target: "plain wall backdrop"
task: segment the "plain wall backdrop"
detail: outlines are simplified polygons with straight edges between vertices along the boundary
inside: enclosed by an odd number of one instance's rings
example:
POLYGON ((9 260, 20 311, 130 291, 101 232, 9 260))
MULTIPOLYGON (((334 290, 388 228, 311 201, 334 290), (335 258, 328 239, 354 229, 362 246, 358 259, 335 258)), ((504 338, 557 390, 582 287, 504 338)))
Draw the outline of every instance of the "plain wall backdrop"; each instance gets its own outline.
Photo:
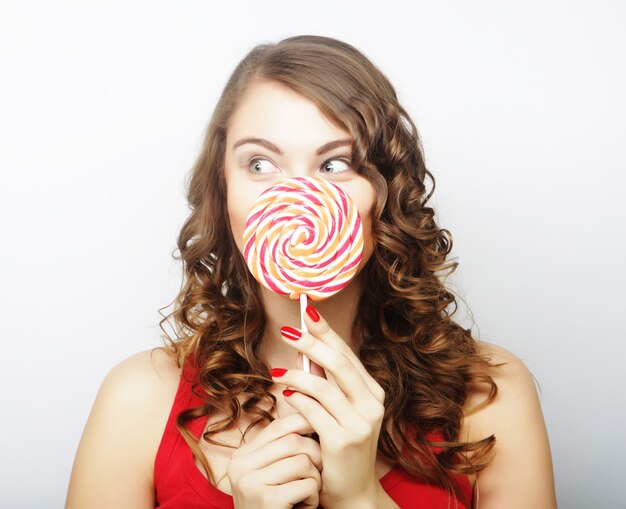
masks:
MULTIPOLYGON (((551 443, 559 508, 622 508, 626 370, 624 365, 626 263, 624 192, 626 122, 624 61, 626 9, 624 2, 538 1, 327 2, 186 2, 31 2, 5 1, 0 4, 0 192, 2 247, 0 251, 2 330, 1 361, 0 507, 14 509, 63 507, 74 455, 98 387, 109 369, 134 353, 161 344, 158 309, 170 304, 180 286, 180 265, 172 259, 176 236, 188 213, 183 182, 198 152, 209 116, 234 66, 254 45, 298 34, 329 35, 357 46, 389 77, 420 132, 429 169, 435 175, 436 189, 431 202, 440 226, 450 230, 459 267, 449 283, 473 313, 475 336, 509 349, 524 361, 540 383, 542 405, 551 443)), ((461 300, 456 320, 471 325, 471 316, 461 300)))

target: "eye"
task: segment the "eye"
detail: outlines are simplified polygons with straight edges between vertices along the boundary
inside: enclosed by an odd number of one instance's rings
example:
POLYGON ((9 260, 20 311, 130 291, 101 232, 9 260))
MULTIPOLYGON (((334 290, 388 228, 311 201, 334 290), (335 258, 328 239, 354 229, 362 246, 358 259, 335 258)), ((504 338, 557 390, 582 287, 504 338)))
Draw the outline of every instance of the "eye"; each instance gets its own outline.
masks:
MULTIPOLYGON (((328 159, 321 165, 320 169, 321 173, 330 174, 342 173, 351 169, 351 162, 348 160, 340 158, 328 159), (336 162, 340 162, 345 165, 345 169, 337 169, 336 162)), ((278 170, 271 170, 271 166, 267 164, 267 170, 264 171, 262 163, 266 162, 270 164, 270 160, 260 157, 254 157, 248 160, 248 168, 251 173, 256 174, 272 173, 280 171, 278 170)))
MULTIPOLYGON (((254 157, 249 160, 248 165, 249 168, 252 173, 257 174, 268 173, 267 171, 263 171, 262 167, 261 162, 268 162, 268 160, 263 158, 258 157, 254 157)), ((271 173, 271 171, 268 172, 271 173)))
POLYGON ((330 159, 323 163, 321 167, 322 173, 342 173, 342 172, 350 170, 350 161, 343 159, 330 159), (343 170, 333 171, 325 171, 330 167, 334 169, 335 165, 330 163, 336 162, 337 161, 344 163, 347 167, 347 168, 343 170))

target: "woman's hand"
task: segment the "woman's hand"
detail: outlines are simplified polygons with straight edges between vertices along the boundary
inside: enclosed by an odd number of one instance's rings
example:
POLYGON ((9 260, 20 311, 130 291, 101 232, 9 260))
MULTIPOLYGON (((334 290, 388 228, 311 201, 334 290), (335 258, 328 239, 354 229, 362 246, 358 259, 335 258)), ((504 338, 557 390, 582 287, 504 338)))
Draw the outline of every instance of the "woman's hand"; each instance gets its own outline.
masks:
POLYGON ((321 486, 321 453, 319 444, 313 439, 300 435, 315 431, 302 415, 295 413, 274 420, 257 435, 234 452, 229 463, 227 474, 231 485, 234 507, 238 509, 291 509, 299 503, 298 508, 307 509, 318 509, 321 486))
POLYGON ((384 414, 384 391, 370 375, 352 350, 329 326, 316 310, 308 305, 305 319, 309 334, 290 327, 281 327, 281 333, 284 341, 325 369, 327 379, 299 370, 288 370, 281 376, 274 376, 275 370, 271 372, 274 382, 284 384, 295 391, 285 399, 304 416, 319 436, 322 456, 322 490, 320 494, 320 504, 326 509, 336 509, 375 506, 379 490, 379 482, 375 469, 378 440, 384 414))

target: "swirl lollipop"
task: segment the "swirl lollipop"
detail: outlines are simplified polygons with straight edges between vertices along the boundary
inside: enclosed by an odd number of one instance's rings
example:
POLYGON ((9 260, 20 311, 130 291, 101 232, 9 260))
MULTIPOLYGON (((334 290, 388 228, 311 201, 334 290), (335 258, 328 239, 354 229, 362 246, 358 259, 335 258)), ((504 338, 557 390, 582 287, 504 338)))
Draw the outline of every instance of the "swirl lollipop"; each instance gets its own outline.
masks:
MULTIPOLYGON (((300 299, 302 328, 306 333, 306 326, 302 315, 307 304, 307 296, 314 300, 320 300, 332 296, 346 286, 355 274, 362 258, 363 244, 362 222, 355 204, 341 188, 325 180, 312 177, 297 177, 282 180, 264 191, 252 206, 247 218, 243 240, 245 260, 253 276, 267 288, 277 293, 289 295, 292 300, 300 299)), ((310 372, 309 359, 303 355, 304 370, 310 372)))

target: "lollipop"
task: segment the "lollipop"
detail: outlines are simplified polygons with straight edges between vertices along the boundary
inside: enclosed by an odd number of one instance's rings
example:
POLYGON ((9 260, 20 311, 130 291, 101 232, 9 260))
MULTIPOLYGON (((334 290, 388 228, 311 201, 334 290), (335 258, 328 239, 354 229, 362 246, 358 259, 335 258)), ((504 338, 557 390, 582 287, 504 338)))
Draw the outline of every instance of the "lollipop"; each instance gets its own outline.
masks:
MULTIPOLYGON (((346 286, 355 274, 362 258, 363 242, 362 222, 355 204, 341 188, 325 180, 312 177, 296 177, 280 181, 263 192, 252 206, 247 218, 243 239, 245 261, 254 277, 267 288, 277 293, 289 295, 292 300, 300 300, 302 330, 307 331, 302 315, 307 303, 307 296, 314 300, 320 300, 332 296, 346 286)), ((309 372, 309 359, 303 355, 304 370, 309 372)))

